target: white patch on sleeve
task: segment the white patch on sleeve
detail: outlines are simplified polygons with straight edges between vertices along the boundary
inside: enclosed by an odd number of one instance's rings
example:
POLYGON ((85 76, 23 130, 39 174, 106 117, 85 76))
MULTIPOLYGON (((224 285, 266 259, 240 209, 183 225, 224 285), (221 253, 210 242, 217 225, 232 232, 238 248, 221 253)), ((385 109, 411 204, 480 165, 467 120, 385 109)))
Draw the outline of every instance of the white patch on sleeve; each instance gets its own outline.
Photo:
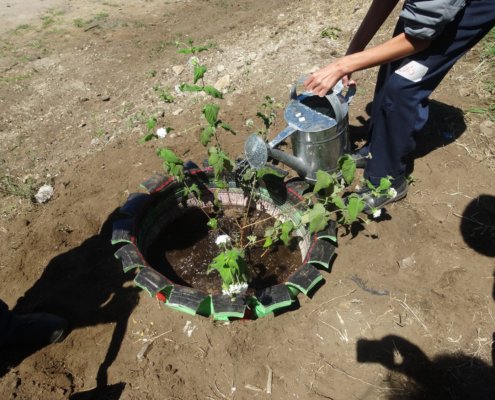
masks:
POLYGON ((405 60, 400 67, 400 68, 395 71, 397 74, 413 82, 419 82, 424 77, 429 68, 415 61, 409 61, 405 60))

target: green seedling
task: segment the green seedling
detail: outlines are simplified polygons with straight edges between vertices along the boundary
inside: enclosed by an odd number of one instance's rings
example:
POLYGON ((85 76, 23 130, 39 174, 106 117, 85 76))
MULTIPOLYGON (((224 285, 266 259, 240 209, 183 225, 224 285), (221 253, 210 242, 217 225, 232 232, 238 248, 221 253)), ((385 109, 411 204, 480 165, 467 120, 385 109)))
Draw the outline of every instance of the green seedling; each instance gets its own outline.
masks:
POLYGON ((176 40, 175 45, 179 48, 178 52, 178 53, 183 54, 188 54, 195 55, 202 52, 209 50, 213 45, 212 44, 206 45, 195 46, 193 45, 194 41, 190 39, 185 43, 176 40), (184 46, 186 46, 181 48, 178 47, 184 46))
POLYGON ((170 90, 166 89, 163 88, 158 85, 157 85, 153 88, 155 92, 157 92, 159 98, 166 103, 172 103, 174 102, 174 98, 170 92, 170 90))
POLYGON ((320 36, 323 38, 327 38, 332 40, 336 40, 339 38, 341 31, 341 29, 336 27, 326 27, 320 34, 320 36))
MULTIPOLYGON (((203 92, 215 98, 223 99, 223 95, 220 91, 213 87, 205 84, 204 77, 208 69, 205 65, 201 64, 199 60, 195 56, 191 61, 193 68, 193 84, 186 83, 182 83, 179 87, 181 91, 186 92, 203 92), (197 85, 198 81, 200 81, 201 85, 197 85)), ((189 40, 190 46, 189 48, 179 50, 179 53, 188 54, 195 54, 204 51, 208 50, 210 46, 202 46, 196 47, 192 46, 192 40, 189 40)))
POLYGON ((224 251, 214 258, 207 271, 207 273, 215 270, 219 273, 223 283, 222 282, 223 293, 236 296, 248 280, 248 267, 245 259, 245 255, 243 250, 234 247, 234 248, 225 249, 224 251))

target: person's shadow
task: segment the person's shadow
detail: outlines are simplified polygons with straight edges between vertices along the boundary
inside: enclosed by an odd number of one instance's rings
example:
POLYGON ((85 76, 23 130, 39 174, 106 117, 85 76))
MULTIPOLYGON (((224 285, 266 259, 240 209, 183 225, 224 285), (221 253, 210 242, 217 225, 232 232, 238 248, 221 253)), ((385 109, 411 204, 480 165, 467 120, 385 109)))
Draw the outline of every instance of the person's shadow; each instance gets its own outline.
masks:
MULTIPOLYGON (((430 360, 419 347, 399 336, 390 335, 378 340, 372 340, 360 339, 357 343, 357 362, 368 362, 379 363, 390 370, 389 383, 391 390, 388 400, 448 400, 465 399, 482 400, 495 400, 495 334, 494 332, 491 352, 492 362, 491 366, 479 358, 462 354, 447 355, 443 354, 430 360)), ((460 229, 466 244, 481 254, 490 257, 495 257, 495 196, 487 195, 481 195, 469 203, 463 214, 460 229)), ((494 281, 492 296, 495 302, 495 270, 493 274, 494 281)))
MULTIPOLYGON (((433 100, 429 100, 429 117, 427 122, 421 131, 415 136, 416 142, 416 148, 409 157, 408 162, 408 169, 407 173, 411 174, 414 168, 414 160, 425 156, 436 149, 443 147, 453 142, 465 132, 466 128, 463 111, 456 107, 433 100)), ((358 116, 357 119, 361 126, 353 125, 349 125, 349 134, 351 143, 359 143, 366 142, 369 138, 369 131, 371 122, 370 118, 372 103, 368 103, 365 109, 367 116, 358 116)))
POLYGON ((462 235, 465 242, 473 249, 481 254, 490 257, 495 257, 495 196, 491 195, 483 194, 472 200, 463 212, 460 229, 462 235))
MULTIPOLYGON (((72 395, 71 399, 119 399, 126 383, 108 384, 107 370, 117 356, 126 332, 128 318, 138 302, 139 289, 135 287, 128 287, 124 284, 132 278, 132 274, 123 274, 122 265, 113 255, 119 249, 111 244, 112 224, 121 215, 115 210, 103 224, 99 234, 89 238, 76 248, 55 257, 48 264, 39 280, 19 299, 13 310, 14 313, 47 312, 59 315, 67 319, 72 330, 102 324, 115 323, 115 328, 105 357, 99 368, 96 379, 96 388, 91 391, 72 395)), ((16 348, 3 351, 0 361, 0 378, 13 368, 40 348, 16 348)))
POLYGON ((388 382, 391 390, 387 397, 390 400, 491 400, 495 399, 495 368, 476 357, 460 354, 449 355, 445 354, 429 359, 419 347, 399 336, 390 335, 378 340, 370 340, 362 339, 357 342, 357 362, 368 362, 379 363, 390 371, 388 382))

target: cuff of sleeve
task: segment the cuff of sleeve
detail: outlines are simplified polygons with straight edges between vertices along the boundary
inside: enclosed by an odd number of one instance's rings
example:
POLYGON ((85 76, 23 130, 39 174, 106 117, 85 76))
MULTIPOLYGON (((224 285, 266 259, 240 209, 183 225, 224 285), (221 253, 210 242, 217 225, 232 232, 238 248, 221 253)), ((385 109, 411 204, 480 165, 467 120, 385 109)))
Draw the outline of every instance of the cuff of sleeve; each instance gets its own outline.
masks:
POLYGON ((437 37, 441 34, 444 29, 444 25, 437 26, 433 27, 426 26, 422 24, 417 24, 411 21, 405 21, 404 28, 404 32, 408 35, 420 39, 425 39, 429 40, 433 39, 437 37))

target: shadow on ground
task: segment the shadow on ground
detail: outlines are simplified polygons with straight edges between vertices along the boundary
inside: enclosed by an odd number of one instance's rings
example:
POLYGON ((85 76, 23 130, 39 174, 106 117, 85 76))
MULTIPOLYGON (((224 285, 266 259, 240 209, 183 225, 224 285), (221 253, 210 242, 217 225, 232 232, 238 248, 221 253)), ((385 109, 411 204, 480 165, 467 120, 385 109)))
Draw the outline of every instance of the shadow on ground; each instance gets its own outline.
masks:
MULTIPOLYGON (((388 382, 391 391, 387 398, 391 400, 491 400, 495 399, 495 334, 494 332, 491 352, 492 362, 491 366, 479 358, 460 353, 454 354, 442 354, 431 359, 417 346, 403 338, 398 336, 390 335, 378 340, 372 340, 360 339, 357 344, 357 361, 364 363, 379 363, 389 370, 388 382)), ((490 195, 481 195, 469 203, 464 212, 460 229, 466 243, 476 251, 489 257, 495 257, 495 197, 490 195)), ((495 301, 495 281, 491 295, 495 301)))
POLYGON ((386 399, 393 400, 493 400, 495 396, 495 368, 486 363, 478 358, 462 354, 443 354, 429 359, 419 347, 399 336, 390 335, 378 340, 359 340, 357 344, 357 361, 365 363, 379 363, 389 370, 387 382, 391 390, 386 399))
MULTIPOLYGON (((17 313, 40 312, 49 312, 66 317, 72 330, 85 327, 112 323, 116 325, 104 359, 99 368, 96 379, 96 388, 88 392, 71 395, 71 399, 118 399, 124 388, 124 383, 108 385, 107 371, 117 356, 126 332, 128 318, 138 303, 138 288, 126 286, 132 275, 123 273, 121 265, 113 256, 117 248, 111 245, 112 223, 120 214, 115 210, 103 224, 100 233, 84 241, 80 246, 53 258, 48 264, 39 280, 20 298, 13 311, 17 313)), ((39 349, 35 348, 13 349, 3 352, 0 362, 0 377, 39 349)), ((88 349, 88 354, 94 354, 94 350, 88 349)))
POLYGON ((462 235, 464 240, 471 248, 480 253, 489 257, 495 257, 495 196, 491 195, 483 194, 472 200, 463 212, 460 229, 462 235))
MULTIPOLYGON (((465 132, 466 128, 463 110, 437 101, 429 100, 429 118, 425 126, 420 133, 416 135, 416 148, 411 157, 409 169, 412 174, 413 166, 413 160, 423 157, 435 150, 453 142, 465 132)), ((356 117, 361 124, 361 126, 350 125, 349 130, 351 143, 360 143, 367 141, 369 137, 369 128, 372 103, 370 103, 365 107, 366 117, 362 116, 356 117)))

